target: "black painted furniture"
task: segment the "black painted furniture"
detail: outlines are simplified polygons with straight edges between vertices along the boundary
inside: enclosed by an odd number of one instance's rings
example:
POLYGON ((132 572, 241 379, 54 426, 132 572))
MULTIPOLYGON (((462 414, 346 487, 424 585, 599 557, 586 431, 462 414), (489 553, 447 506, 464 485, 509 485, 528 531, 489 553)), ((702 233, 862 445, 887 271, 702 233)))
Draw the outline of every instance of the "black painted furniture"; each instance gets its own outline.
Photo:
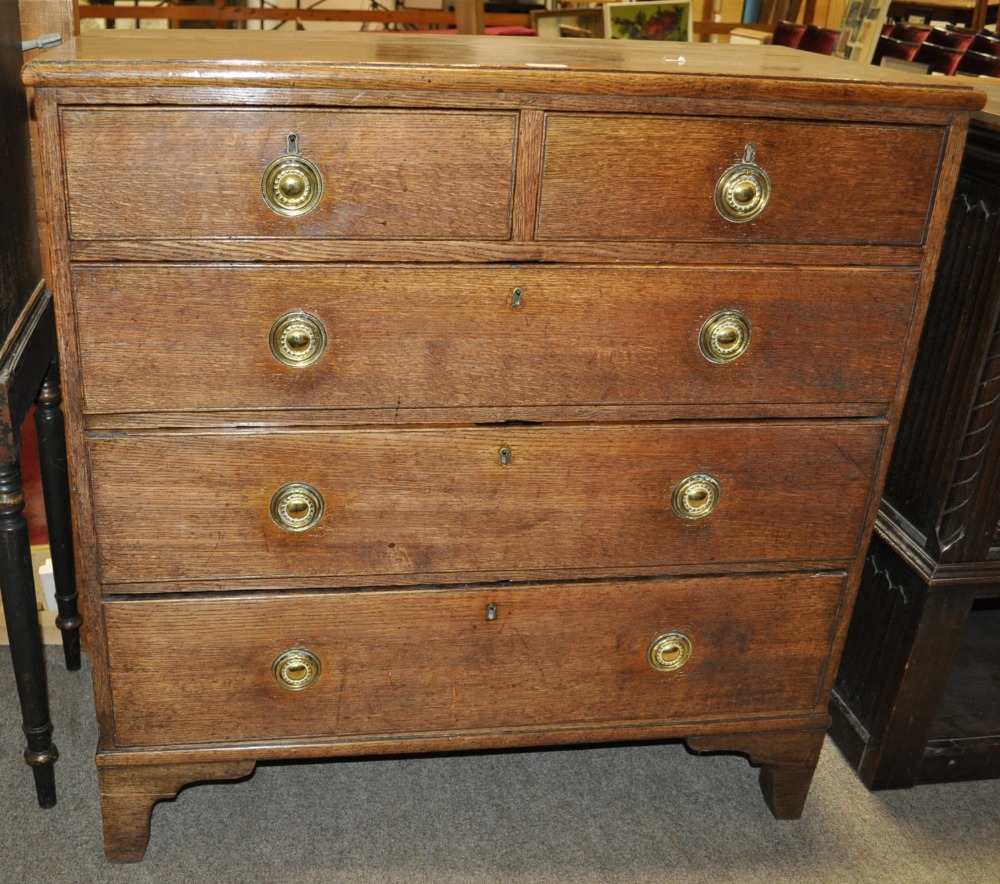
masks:
POLYGON ((0 587, 27 744, 24 757, 33 770, 39 805, 50 808, 56 801, 53 766, 58 754, 52 742, 43 655, 38 623, 27 522, 24 517, 24 492, 19 463, 20 430, 34 400, 44 497, 59 610, 57 624, 62 631, 67 668, 80 668, 80 646, 65 448, 51 295, 44 287, 34 201, 27 107, 19 74, 23 62, 18 0, 0 0, 0 172, 3 197, 0 201, 0 367, 0 587))
POLYGON ((1000 777, 1000 365, 1000 84, 977 82, 975 86, 989 92, 990 102, 972 124, 915 372, 833 698, 834 738, 870 789, 909 787, 921 783, 1000 777))

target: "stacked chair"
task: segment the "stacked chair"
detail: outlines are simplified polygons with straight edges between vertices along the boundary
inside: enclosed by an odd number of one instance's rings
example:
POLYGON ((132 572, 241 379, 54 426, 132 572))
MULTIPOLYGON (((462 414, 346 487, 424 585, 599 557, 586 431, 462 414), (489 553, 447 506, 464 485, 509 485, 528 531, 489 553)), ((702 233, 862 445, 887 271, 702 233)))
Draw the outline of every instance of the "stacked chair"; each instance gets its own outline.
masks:
POLYGON ((880 64, 884 57, 894 58, 919 64, 938 74, 1000 77, 1000 37, 989 31, 981 31, 950 25, 944 28, 901 22, 886 27, 880 37, 873 60, 873 64, 880 64))
POLYGON ((983 76, 1000 77, 1000 38, 994 32, 984 31, 975 32, 971 43, 958 64, 957 73, 975 76, 983 76))
POLYGON ((824 28, 814 25, 805 25, 787 21, 780 21, 776 23, 772 42, 777 45, 781 45, 826 55, 831 55, 835 47, 840 34, 838 30, 824 28))

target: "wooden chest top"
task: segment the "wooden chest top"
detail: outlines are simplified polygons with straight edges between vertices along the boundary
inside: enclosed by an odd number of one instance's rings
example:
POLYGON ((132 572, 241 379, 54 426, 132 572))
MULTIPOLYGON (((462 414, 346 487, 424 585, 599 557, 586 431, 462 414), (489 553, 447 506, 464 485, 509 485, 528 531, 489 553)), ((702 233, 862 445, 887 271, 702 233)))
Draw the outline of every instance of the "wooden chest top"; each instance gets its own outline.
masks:
POLYGON ((26 68, 25 82, 32 86, 164 86, 317 87, 352 86, 385 90, 448 88, 455 91, 490 91, 500 104, 511 91, 551 94, 682 96, 692 99, 708 94, 716 98, 807 101, 826 105, 883 103, 897 107, 976 109, 983 104, 967 83, 945 78, 922 78, 774 46, 632 43, 626 46, 612 41, 526 40, 416 34, 275 34, 249 31, 195 32, 167 36, 147 31, 128 34, 94 33, 52 51, 26 68))

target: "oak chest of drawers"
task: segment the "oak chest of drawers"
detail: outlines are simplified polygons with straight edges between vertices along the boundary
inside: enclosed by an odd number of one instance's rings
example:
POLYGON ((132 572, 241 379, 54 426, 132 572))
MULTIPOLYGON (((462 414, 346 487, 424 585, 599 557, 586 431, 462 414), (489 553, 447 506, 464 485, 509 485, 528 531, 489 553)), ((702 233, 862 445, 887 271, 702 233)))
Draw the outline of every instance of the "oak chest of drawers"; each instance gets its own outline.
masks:
POLYGON ((70 412, 75 503, 101 734, 98 759, 108 856, 141 858, 153 803, 192 781, 244 777, 259 760, 683 737, 695 750, 742 751, 760 768, 764 796, 778 818, 800 815, 828 722, 827 701, 913 357, 974 91, 951 83, 892 84, 859 79, 864 70, 786 50, 364 35, 344 39, 217 34, 91 36, 28 67, 43 138, 60 338, 70 412))

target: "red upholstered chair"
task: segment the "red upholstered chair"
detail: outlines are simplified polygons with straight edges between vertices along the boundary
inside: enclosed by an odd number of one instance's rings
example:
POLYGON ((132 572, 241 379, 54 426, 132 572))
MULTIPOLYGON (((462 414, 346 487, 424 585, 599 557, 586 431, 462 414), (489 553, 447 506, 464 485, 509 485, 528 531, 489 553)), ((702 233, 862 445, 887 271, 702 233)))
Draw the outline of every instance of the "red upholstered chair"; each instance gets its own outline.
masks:
POLYGON ((772 44, 787 46, 793 48, 798 48, 803 35, 806 31, 806 25, 796 23, 787 21, 779 21, 775 26, 774 34, 772 40, 772 44))
POLYGON ((944 24, 944 29, 951 32, 972 37, 975 37, 979 33, 976 29, 950 23, 944 24))
POLYGON ((993 33, 985 30, 977 33, 974 37, 968 49, 978 53, 1000 56, 1000 37, 993 33))
POLYGON ((964 54, 964 49, 941 46, 926 40, 921 44, 913 60, 919 63, 928 65, 931 71, 948 76, 955 74, 964 54))
POLYGON ((957 50, 962 53, 970 46, 977 32, 966 29, 951 28, 947 29, 934 28, 925 41, 939 47, 957 50))
POLYGON ((874 53, 872 63, 876 65, 880 64, 883 57, 899 59, 910 62, 914 60, 916 54, 922 44, 918 42, 909 42, 891 37, 880 37, 874 53))
POLYGON ((1000 77, 1000 55, 977 52, 970 49, 964 53, 957 67, 957 73, 974 76, 1000 77))
POLYGON ((484 33, 488 35, 509 36, 538 36, 537 30, 529 27, 512 25, 513 26, 489 26, 484 29, 484 33))
POLYGON ((840 35, 840 31, 821 27, 809 24, 799 43, 798 48, 803 50, 825 55, 831 55, 840 35))
POLYGON ((899 22, 891 26, 888 36, 896 40, 903 41, 909 43, 921 43, 927 40, 933 29, 930 26, 908 22, 899 22))

